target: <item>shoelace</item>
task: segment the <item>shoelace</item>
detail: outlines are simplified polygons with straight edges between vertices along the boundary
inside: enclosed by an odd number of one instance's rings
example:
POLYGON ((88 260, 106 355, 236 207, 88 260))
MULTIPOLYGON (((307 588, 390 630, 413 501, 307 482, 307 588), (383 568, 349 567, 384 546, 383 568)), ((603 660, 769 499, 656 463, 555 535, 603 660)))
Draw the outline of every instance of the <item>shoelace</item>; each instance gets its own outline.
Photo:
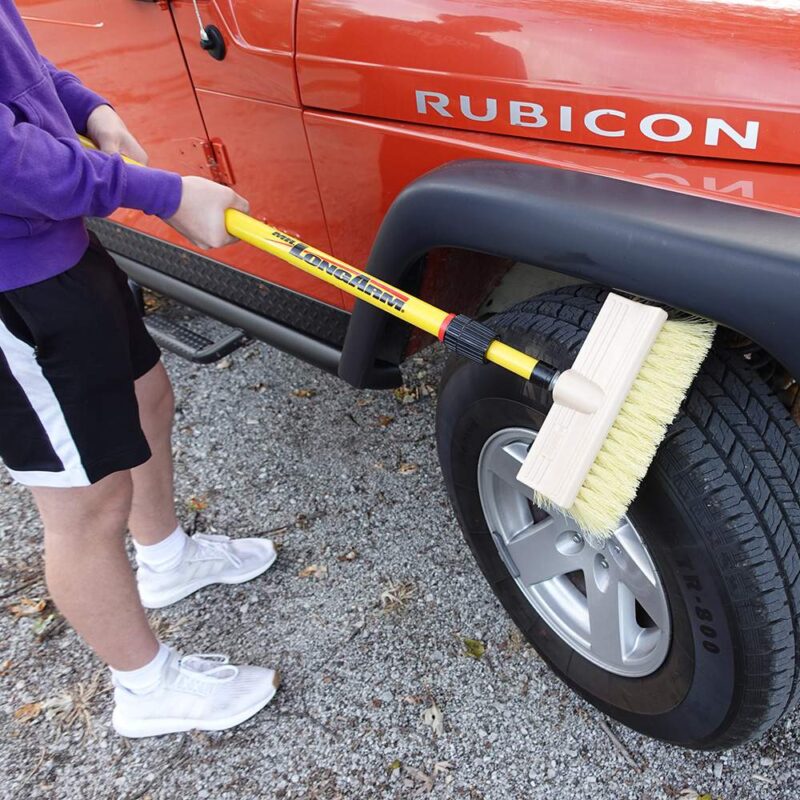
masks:
POLYGON ((233 566, 238 568, 242 566, 242 562, 236 555, 230 545, 230 538, 225 536, 199 533, 192 536, 192 540, 199 546, 197 550, 190 560, 195 561, 200 561, 224 558, 228 560, 233 566))
POLYGON ((220 684, 230 682, 238 676, 240 668, 229 663, 229 659, 226 655, 218 653, 201 653, 182 656, 178 663, 178 669, 180 676, 180 681, 184 687, 202 694, 207 694, 220 684))

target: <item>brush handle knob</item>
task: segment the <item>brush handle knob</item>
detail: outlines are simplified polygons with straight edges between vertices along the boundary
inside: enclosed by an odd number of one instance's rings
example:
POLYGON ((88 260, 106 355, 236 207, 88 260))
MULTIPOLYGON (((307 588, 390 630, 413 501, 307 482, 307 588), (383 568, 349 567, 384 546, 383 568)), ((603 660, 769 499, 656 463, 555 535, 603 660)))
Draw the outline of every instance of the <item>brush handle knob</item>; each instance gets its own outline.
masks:
POLYGON ((584 414, 591 414, 596 412, 602 404, 605 398, 603 390, 594 382, 575 370, 571 369, 560 374, 553 388, 553 398, 556 403, 584 414))

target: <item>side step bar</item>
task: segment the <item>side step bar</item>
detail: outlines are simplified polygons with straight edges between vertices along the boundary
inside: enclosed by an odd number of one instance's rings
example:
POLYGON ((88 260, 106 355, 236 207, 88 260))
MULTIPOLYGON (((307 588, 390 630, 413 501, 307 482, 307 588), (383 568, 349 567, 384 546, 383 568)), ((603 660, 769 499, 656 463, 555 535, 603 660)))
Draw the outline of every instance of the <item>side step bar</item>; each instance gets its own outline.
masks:
MULTIPOLYGON (((176 301, 216 319, 242 332, 247 336, 260 340, 282 351, 295 356, 334 375, 338 375, 341 350, 294 329, 255 313, 120 254, 110 251, 120 267, 136 283, 172 298, 176 301)), ((403 382, 398 365, 379 363, 371 369, 363 388, 385 389, 395 388, 403 382)))
POLYGON ((213 341, 205 336, 194 331, 187 327, 158 314, 152 314, 144 317, 144 323, 154 340, 164 349, 194 363, 209 364, 216 362, 240 347, 248 340, 242 330, 234 330, 218 341, 213 341))

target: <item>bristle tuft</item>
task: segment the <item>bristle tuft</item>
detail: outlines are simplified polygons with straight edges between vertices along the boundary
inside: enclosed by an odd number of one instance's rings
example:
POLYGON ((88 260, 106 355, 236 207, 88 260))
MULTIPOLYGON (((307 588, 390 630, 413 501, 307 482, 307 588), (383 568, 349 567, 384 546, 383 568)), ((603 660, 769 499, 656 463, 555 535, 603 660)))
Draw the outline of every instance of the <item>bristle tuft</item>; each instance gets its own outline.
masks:
POLYGON ((604 538, 611 536, 634 499, 639 487, 684 399, 711 346, 716 326, 707 320, 679 319, 667 321, 659 333, 573 505, 568 512, 585 532, 604 538))

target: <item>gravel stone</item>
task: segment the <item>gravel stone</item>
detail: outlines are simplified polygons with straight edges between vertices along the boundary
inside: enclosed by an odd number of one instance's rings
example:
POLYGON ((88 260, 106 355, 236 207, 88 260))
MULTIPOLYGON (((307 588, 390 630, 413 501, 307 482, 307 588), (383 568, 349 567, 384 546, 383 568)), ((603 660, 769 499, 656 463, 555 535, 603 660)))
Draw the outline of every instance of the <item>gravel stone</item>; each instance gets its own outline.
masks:
MULTIPOLYGON (((273 536, 280 549, 278 561, 266 576, 246 586, 212 587, 156 614, 168 641, 186 652, 227 652, 234 660, 271 665, 281 670, 285 681, 273 704, 234 731, 124 741, 110 731, 111 696, 105 691, 90 701, 91 732, 79 721, 67 729, 44 713, 28 724, 13 717, 23 703, 57 697, 103 668, 68 628, 38 642, 30 620, 16 620, 4 607, 20 598, 46 595, 41 581, 17 590, 22 578, 40 572, 41 532, 29 494, 0 474, 0 593, 11 592, 0 612, 0 664, 10 662, 0 678, 0 798, 45 798, 49 800, 204 797, 241 800, 434 797, 462 800, 536 800, 590 796, 593 800, 674 798, 689 787, 701 794, 745 800, 764 795, 764 776, 787 787, 800 785, 798 713, 791 714, 761 741, 725 754, 694 752, 656 742, 609 723, 642 772, 634 770, 613 747, 598 723, 603 716, 560 683, 529 646, 502 648, 514 630, 464 545, 442 484, 435 449, 433 397, 403 404, 390 392, 358 391, 300 362, 255 342, 228 357, 227 369, 204 368, 165 356, 177 394, 175 446, 178 506, 189 529, 241 536, 273 536), (399 610, 383 610, 380 598, 388 582, 411 581, 417 590, 399 610), (434 736, 421 714, 434 703, 442 710, 444 733, 434 736), (488 645, 480 661, 463 656, 463 638, 479 638, 488 645), (326 579, 300 578, 297 573, 313 563, 328 568, 326 579), (418 464, 416 472, 400 474, 400 464, 418 464), (359 555, 350 562, 337 557, 353 550, 359 555), (294 396, 299 388, 312 390, 312 397, 294 396), (208 504, 198 511, 191 497, 208 504)), ((410 386, 435 385, 444 359, 432 349, 410 361, 405 373, 410 386)))

